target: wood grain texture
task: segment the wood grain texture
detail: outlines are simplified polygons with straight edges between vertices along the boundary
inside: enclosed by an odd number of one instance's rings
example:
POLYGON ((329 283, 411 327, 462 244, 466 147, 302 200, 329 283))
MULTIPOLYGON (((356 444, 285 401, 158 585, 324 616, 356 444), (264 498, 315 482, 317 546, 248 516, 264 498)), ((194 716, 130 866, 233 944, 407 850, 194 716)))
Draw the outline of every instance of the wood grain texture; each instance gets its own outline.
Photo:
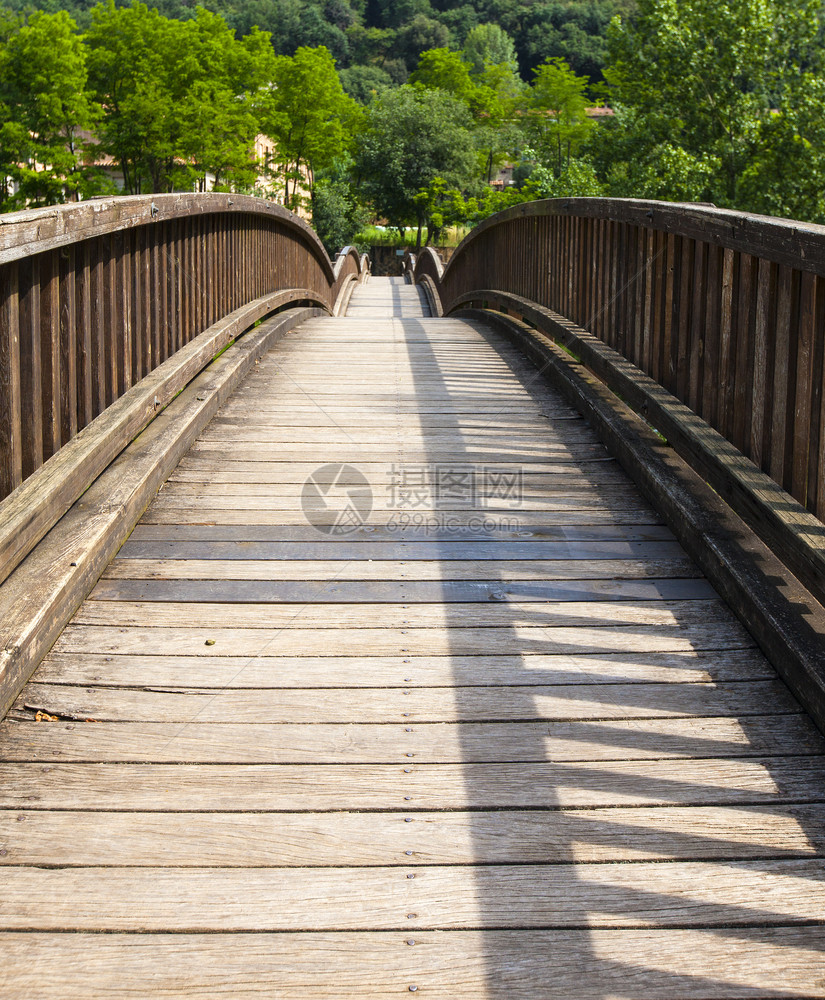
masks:
POLYGON ((408 930, 429 929, 609 927, 726 927, 773 922, 820 922, 825 904, 825 884, 819 859, 719 862, 695 862, 506 866, 416 866, 412 872, 396 867, 358 869, 358 905, 353 900, 353 873, 345 868, 263 868, 126 869, 97 868, 48 870, 21 866, 3 869, 4 892, 0 900, 0 919, 7 930, 212 931, 408 930))
MULTIPOLYGON (((173 722, 195 719, 205 722, 334 723, 355 721, 359 723, 422 722, 453 722, 645 718, 761 715, 768 710, 774 715, 799 713, 798 705, 781 682, 771 680, 733 683, 600 684, 553 686, 509 686, 503 701, 499 687, 434 688, 258 689, 164 691, 136 690, 131 688, 79 687, 31 682, 13 707, 18 710, 40 711, 75 720, 173 722)), ((335 685, 335 670, 328 671, 327 683, 335 685)))
POLYGON ((333 681, 336 689, 369 687, 398 688, 504 687, 509 686, 667 682, 675 684, 774 679, 774 671, 758 651, 737 649, 664 653, 617 653, 582 655, 492 655, 483 653, 473 656, 278 656, 276 652, 258 657, 216 656, 186 657, 148 654, 50 653, 38 669, 38 683, 174 689, 179 688, 328 688, 333 681))
POLYGON ((610 606, 606 606, 606 620, 596 626, 531 625, 472 628, 441 624, 430 628, 303 628, 294 620, 292 628, 240 628, 220 627, 209 621, 198 627, 103 625, 67 625, 54 647, 59 652, 83 653, 87 652, 201 656, 221 655, 251 657, 265 655, 310 656, 328 653, 332 642, 339 655, 454 656, 513 653, 514 647, 528 654, 587 655, 595 653, 676 652, 707 650, 754 649, 754 642, 738 622, 662 623, 655 627, 610 626, 610 606))
POLYGON ((0 763, 0 807, 16 811, 80 810, 223 813, 283 811, 398 810, 506 809, 510 810, 678 805, 758 805, 764 806, 821 801, 822 756, 672 758, 551 763, 536 762, 425 764, 406 757, 403 764, 210 764, 0 763))
POLYGON ((243 603, 238 606, 225 603, 201 603, 162 601, 97 600, 88 602, 74 617, 75 626, 168 627, 185 620, 190 628, 305 628, 366 629, 382 627, 392 630, 439 628, 543 628, 609 625, 613 627, 633 624, 687 628, 698 623, 711 627, 729 623, 730 613, 717 599, 648 601, 541 601, 535 604, 488 599, 487 603, 455 603, 446 607, 430 604, 375 604, 364 601, 357 606, 330 601, 322 606, 304 603, 298 614, 291 605, 243 603))
POLYGON ((801 715, 765 716, 737 720, 723 718, 489 723, 346 724, 204 723, 195 718, 173 723, 90 722, 20 722, 7 719, 0 724, 0 761, 80 762, 237 763, 468 763, 473 762, 646 760, 708 756, 727 757, 825 753, 825 742, 808 718, 801 715))
POLYGON ((488 812, 447 812, 317 813, 219 814, 58 812, 31 812, 20 822, 16 813, 0 811, 0 870, 4 866, 197 867, 203 864, 226 868, 289 867, 329 868, 332 859, 337 866, 396 866, 582 863, 651 860, 701 860, 737 858, 796 858, 821 855, 825 846, 825 804, 738 808, 685 807, 488 812))
POLYGON ((229 995, 244 1000, 265 997, 277 1000, 327 1000, 332 995, 353 1000, 387 1000, 409 992, 411 987, 438 1000, 476 1000, 482 996, 497 1000, 592 1000, 594 994, 615 1000, 769 1000, 817 997, 825 971, 819 926, 717 930, 679 929, 528 931, 373 932, 359 933, 162 935, 28 934, 2 933, 0 943, 6 957, 5 982, 13 1000, 62 1000, 70 989, 89 1000, 102 1000, 113 995, 140 997, 151 980, 153 995, 161 999, 229 995), (43 968, 60 968, 59 982, 43 974, 43 968))

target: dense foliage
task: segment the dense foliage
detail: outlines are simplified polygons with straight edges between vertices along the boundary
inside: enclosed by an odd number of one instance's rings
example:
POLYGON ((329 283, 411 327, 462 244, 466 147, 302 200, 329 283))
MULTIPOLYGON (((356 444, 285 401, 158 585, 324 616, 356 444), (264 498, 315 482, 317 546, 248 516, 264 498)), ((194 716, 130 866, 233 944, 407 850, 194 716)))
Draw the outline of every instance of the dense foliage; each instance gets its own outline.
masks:
POLYGON ((0 96, 0 211, 114 191, 114 175, 130 194, 210 187, 274 196, 289 207, 306 209, 330 249, 349 241, 369 219, 432 240, 449 226, 470 224, 509 204, 535 197, 598 195, 690 200, 825 222, 825 87, 820 0, 231 0, 141 2, 38 0, 43 10, 17 9, 0 2, 0 96), (255 154, 255 139, 262 133, 275 145, 265 157, 255 154), (513 170, 504 187, 490 184, 507 163, 513 170))

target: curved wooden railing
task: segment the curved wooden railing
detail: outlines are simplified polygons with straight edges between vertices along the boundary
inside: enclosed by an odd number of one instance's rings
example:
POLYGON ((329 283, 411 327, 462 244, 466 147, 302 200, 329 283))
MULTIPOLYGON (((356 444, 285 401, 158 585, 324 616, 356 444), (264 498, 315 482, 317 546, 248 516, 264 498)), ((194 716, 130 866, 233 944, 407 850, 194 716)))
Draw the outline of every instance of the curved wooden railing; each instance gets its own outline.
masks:
POLYGON ((355 281, 364 276, 368 261, 349 247, 332 262, 311 227, 281 207, 256 197, 181 194, 108 199, 0 216, 0 502, 0 582, 129 441, 226 345, 269 313, 291 305, 308 304, 334 314, 342 308, 355 281), (105 421, 108 433, 93 433, 105 421))
POLYGON ((413 261, 415 281, 424 283, 444 314, 475 304, 519 316, 568 346, 596 374, 652 424, 770 545, 788 554, 788 563, 820 596, 825 591, 825 413, 825 228, 696 205, 604 199, 573 198, 523 204, 487 219, 467 236, 445 267, 430 249, 413 261))

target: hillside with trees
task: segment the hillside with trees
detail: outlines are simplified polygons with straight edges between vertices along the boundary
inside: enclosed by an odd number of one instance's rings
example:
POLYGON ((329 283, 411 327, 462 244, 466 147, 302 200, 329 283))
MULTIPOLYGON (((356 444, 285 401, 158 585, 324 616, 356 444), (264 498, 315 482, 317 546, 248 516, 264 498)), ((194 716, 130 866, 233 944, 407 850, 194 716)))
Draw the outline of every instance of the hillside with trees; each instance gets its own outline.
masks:
POLYGON ((157 0, 156 4, 41 0, 42 10, 13 8, 0 6, 0 210, 122 191, 134 193, 215 188, 274 196, 289 207, 306 209, 330 249, 350 241, 370 218, 396 228, 415 227, 420 241, 438 239, 446 227, 469 224, 520 200, 539 197, 597 195, 688 200, 825 222, 825 129, 821 112, 824 95, 820 0, 591 0, 548 3, 525 0, 212 0, 193 8, 181 0, 157 0), (275 153, 256 156, 255 139, 262 134, 273 140, 275 153), (505 184, 491 185, 505 164, 513 169, 505 184))

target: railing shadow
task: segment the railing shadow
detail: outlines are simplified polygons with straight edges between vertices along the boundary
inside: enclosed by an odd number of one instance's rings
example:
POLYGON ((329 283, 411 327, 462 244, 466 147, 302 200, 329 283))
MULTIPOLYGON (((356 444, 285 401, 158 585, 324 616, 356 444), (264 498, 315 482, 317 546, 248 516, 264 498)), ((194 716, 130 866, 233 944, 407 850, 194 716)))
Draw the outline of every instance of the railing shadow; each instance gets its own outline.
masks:
MULTIPOLYGON (((494 572, 487 558, 479 575, 494 595, 495 627, 468 638, 454 586, 441 584, 453 665, 455 709, 474 847, 478 927, 485 931, 486 994, 490 1000, 545 997, 787 997, 800 995, 793 987, 760 986, 759 955, 782 953, 782 927, 820 921, 805 902, 806 887, 824 880, 820 856, 825 832, 816 816, 788 806, 787 762, 796 755, 822 754, 822 741, 780 681, 765 680, 765 662, 732 614, 694 582, 693 599, 654 600, 662 594, 642 595, 644 618, 634 600, 567 604, 579 594, 552 589, 537 575, 524 580, 494 572), (472 660, 492 651, 500 655, 506 647, 525 677, 499 688, 500 700, 485 722, 478 719, 477 688, 489 681, 474 676, 472 660), (552 779, 502 796, 495 774, 502 764, 552 768, 552 779), (659 932, 670 928, 707 947, 706 964, 685 950, 675 955, 659 932), (516 825, 522 810, 540 811, 546 833, 520 842, 516 825), (747 812, 753 823, 731 826, 702 812, 721 806, 747 812), (763 795, 736 783, 747 765, 758 770, 770 791, 763 795), (499 829, 513 822, 513 833, 492 839, 487 824, 490 810, 498 810, 499 829), (696 662, 706 680, 700 685, 684 675, 684 666, 696 662), (657 655, 659 674, 647 681, 639 667, 657 655), (765 835, 773 819, 789 837, 765 835), (737 672, 726 663, 729 654, 745 668, 737 672), (619 958, 609 942, 626 943, 619 958), (675 830, 673 807, 684 807, 675 830), (713 962, 721 954, 730 971, 713 962), (672 669, 675 682, 662 683, 672 669)), ((629 481, 613 469, 606 487, 602 461, 589 473, 586 462, 602 455, 517 355, 495 335, 481 329, 481 336, 523 388, 520 401, 563 422, 566 444, 511 442, 495 433, 516 420, 513 395, 501 380, 479 374, 478 361, 424 322, 404 321, 414 397, 450 391, 453 402, 474 402, 480 415, 469 420, 446 406, 436 429, 421 425, 429 464, 523 466, 525 531, 489 530, 489 538, 563 536, 566 524, 574 547, 584 525, 602 525, 600 537, 627 545, 626 560, 637 560, 645 543, 627 543, 627 525, 661 532, 661 521, 641 502, 629 503, 629 481), (597 492, 598 508, 572 504, 542 524, 542 490, 531 467, 543 459, 568 464, 578 477, 574 492, 597 492)), ((449 543, 462 535, 436 534, 443 565, 453 558, 449 543)), ((505 504, 483 510, 492 519, 514 512, 505 504)), ((598 559, 598 542, 582 545, 583 559, 598 559)))

